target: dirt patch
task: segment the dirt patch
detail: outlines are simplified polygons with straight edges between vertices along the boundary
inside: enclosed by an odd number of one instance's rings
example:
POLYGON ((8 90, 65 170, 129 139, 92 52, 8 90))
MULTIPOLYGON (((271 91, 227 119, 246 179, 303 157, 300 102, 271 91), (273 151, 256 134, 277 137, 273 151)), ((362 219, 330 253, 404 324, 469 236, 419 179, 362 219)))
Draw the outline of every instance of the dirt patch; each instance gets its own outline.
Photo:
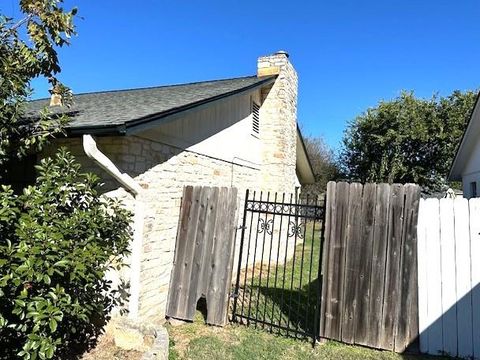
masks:
POLYGON ((125 350, 121 349, 116 346, 112 337, 108 335, 104 335, 100 338, 96 347, 81 357, 81 360, 141 360, 143 353, 141 352, 130 350, 125 350))

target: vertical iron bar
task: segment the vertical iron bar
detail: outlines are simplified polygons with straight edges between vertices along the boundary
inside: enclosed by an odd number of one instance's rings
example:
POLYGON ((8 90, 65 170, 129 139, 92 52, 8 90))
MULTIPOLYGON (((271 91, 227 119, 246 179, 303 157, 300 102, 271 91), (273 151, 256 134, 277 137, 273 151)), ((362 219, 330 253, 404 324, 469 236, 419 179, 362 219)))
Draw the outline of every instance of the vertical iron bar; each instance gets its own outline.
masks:
MULTIPOLYGON (((267 279, 266 288, 268 293, 269 289, 270 271, 271 264, 272 250, 273 241, 274 233, 275 218, 277 198, 277 193, 275 193, 275 195, 273 209, 272 224, 270 237, 270 241, 269 258, 268 262, 267 279)), ((263 318, 264 323, 266 318, 267 302, 268 298, 269 297, 265 296, 265 303, 263 317, 263 318)), ((273 319, 270 319, 270 322, 273 322, 273 319)))
MULTIPOLYGON (((255 244, 253 261, 252 266, 252 274, 251 283, 250 294, 248 312, 248 316, 250 319, 251 315, 252 295, 254 287, 255 268, 258 237, 258 225, 259 221, 257 221, 256 233, 255 238, 255 244)), ((260 192, 260 202, 259 206, 261 206, 261 204, 263 192, 260 192)), ((260 219, 260 211, 258 214, 258 219, 260 219)), ((249 324, 249 319, 247 323, 249 324)))
MULTIPOLYGON (((257 294, 257 305, 255 318, 258 320, 258 314, 260 306, 260 292, 262 280, 263 262, 265 246, 266 235, 267 229, 268 206, 268 205, 270 193, 271 192, 267 192, 267 207, 265 213, 264 225, 263 234, 262 248, 260 265, 259 280, 257 294)), ((257 321, 255 324, 255 329, 257 326, 257 321)), ((264 324, 262 324, 262 328, 264 328, 264 324)))
MULTIPOLYGON (((275 268, 275 274, 274 289, 277 289, 278 267, 280 251, 281 239, 282 233, 283 213, 283 209, 285 201, 285 193, 283 193, 282 200, 281 208, 280 223, 278 241, 277 254, 275 268)), ((275 301, 272 295, 272 322, 273 322, 275 318, 274 314, 275 306, 275 301)), ((279 323, 278 325, 281 326, 281 308, 280 310, 279 323)), ((271 332, 273 332, 273 328, 271 326, 271 332)))
MULTIPOLYGON (((241 313, 242 317, 244 315, 245 299, 245 294, 247 290, 247 283, 248 267, 248 263, 250 252, 251 238, 253 219, 254 214, 251 210, 250 213, 251 217, 250 222, 249 235, 247 247, 247 254, 244 279, 243 285, 244 283, 244 289, 242 297, 242 304, 241 313)), ((253 194, 252 211, 254 204, 256 195, 256 191, 254 191, 253 194)), ((247 318, 247 324, 249 324, 249 320, 247 318)))
MULTIPOLYGON (((312 269, 313 265, 313 261, 314 257, 313 256, 315 249, 315 227, 317 218, 315 217, 314 216, 313 223, 312 233, 311 250, 310 258, 309 279, 309 286, 307 294, 307 305, 308 303, 306 310, 306 321, 308 321, 310 313, 310 297, 312 290, 312 273, 315 269, 312 269)), ((313 333, 313 329, 309 329, 312 331, 313 333)), ((316 214, 316 210, 315 208, 315 212, 316 214)), ((311 335, 315 336, 314 334, 311 335)))
MULTIPOLYGON (((301 318, 300 313, 302 312, 301 305, 301 298, 302 286, 303 274, 304 260, 306 237, 307 220, 308 202, 309 197, 307 193, 306 202, 307 207, 304 207, 304 214, 300 213, 300 217, 305 216, 303 219, 303 235, 302 254, 300 266, 300 278, 298 295, 297 310, 298 322, 297 320, 296 331, 298 332, 299 325, 301 324, 301 318)), ((307 332, 307 319, 305 319, 304 332, 307 332)), ((308 302, 307 307, 308 309, 308 302)))
POLYGON ((243 252, 244 240, 246 222, 247 210, 247 206, 249 194, 248 188, 246 191, 244 207, 244 212, 242 221, 242 225, 240 245, 238 262, 237 273, 237 277, 235 286, 233 312, 232 321, 236 323, 236 313, 240 280, 241 264, 243 252))
MULTIPOLYGON (((289 213, 288 217, 287 228, 286 238, 285 249, 285 254, 283 268, 283 273, 282 290, 282 294, 280 306, 280 310, 283 309, 284 303, 285 282, 286 272, 286 268, 288 252, 289 229, 290 225, 291 209, 292 208, 293 194, 291 194, 290 197, 289 213)), ((280 334, 280 329, 279 332, 280 334)))
POLYGON ((295 209, 295 228, 293 229, 294 237, 294 249, 292 261, 292 270, 290 286, 290 296, 288 310, 287 334, 287 336, 290 328, 291 309, 292 307, 293 290, 294 282, 295 260, 296 260, 296 250, 298 231, 298 204, 296 204, 295 209))
MULTIPOLYGON (((322 226, 320 240, 320 242, 318 276, 317 298, 315 314, 314 331, 313 342, 313 346, 315 346, 317 338, 321 337, 320 336, 318 328, 320 324, 320 317, 323 315, 320 312, 321 298, 323 282, 321 271, 322 267, 322 263, 324 239, 325 224, 326 214, 326 205, 327 199, 325 194, 322 207, 323 209, 322 215, 323 217, 322 222, 322 226)), ((318 204, 318 198, 317 200, 317 206, 318 204)))

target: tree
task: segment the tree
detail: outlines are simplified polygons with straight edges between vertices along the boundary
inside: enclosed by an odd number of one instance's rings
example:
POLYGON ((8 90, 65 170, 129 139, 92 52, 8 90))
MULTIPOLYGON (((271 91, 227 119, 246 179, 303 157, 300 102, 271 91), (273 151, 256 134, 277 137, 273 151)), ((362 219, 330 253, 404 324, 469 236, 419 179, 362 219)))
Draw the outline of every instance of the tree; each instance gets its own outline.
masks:
POLYGON ((382 101, 375 107, 369 109, 349 124, 344 134, 341 156, 342 169, 348 178, 362 182, 417 183, 427 192, 446 190, 447 185, 446 178, 458 144, 471 114, 475 101, 476 93, 472 91, 454 91, 451 95, 444 97, 434 96, 429 99, 417 99, 412 92, 402 92, 400 96, 390 101, 382 101))
POLYGON ((25 104, 32 92, 30 85, 31 80, 37 77, 45 77, 51 85, 52 91, 62 96, 67 105, 71 98, 70 91, 57 78, 60 68, 57 49, 69 44, 69 39, 75 32, 73 20, 77 10, 66 11, 61 7, 63 0, 20 0, 21 18, 16 20, 0 14, 0 166, 4 165, 6 161, 24 156, 30 151, 38 151, 52 135, 61 131, 65 123, 68 119, 64 116, 51 116, 46 109, 34 122, 22 121, 25 110, 25 104))
POLYGON ((325 192, 328 181, 334 180, 338 177, 339 173, 334 153, 330 147, 326 143, 322 137, 309 136, 304 139, 305 147, 311 163, 315 177, 315 183, 304 187, 304 191, 309 193, 318 194, 325 192))

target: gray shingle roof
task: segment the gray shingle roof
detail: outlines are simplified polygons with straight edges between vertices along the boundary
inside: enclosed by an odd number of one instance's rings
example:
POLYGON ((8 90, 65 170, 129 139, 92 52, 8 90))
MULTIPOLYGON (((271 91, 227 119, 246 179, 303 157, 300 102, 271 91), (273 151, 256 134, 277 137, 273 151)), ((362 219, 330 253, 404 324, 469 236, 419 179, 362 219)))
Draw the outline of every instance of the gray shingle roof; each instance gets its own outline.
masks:
MULTIPOLYGON (((92 130, 104 131, 121 132, 127 127, 136 124, 160 119, 178 112, 190 109, 217 99, 229 96, 273 82, 275 77, 269 77, 259 78, 255 76, 237 78, 148 88, 99 92, 74 95, 74 105, 69 109, 62 107, 51 108, 55 113, 67 112, 71 114, 71 119, 67 129, 75 133, 80 133, 92 130)), ((48 98, 29 102, 27 113, 27 117, 35 117, 38 112, 50 103, 48 98)))

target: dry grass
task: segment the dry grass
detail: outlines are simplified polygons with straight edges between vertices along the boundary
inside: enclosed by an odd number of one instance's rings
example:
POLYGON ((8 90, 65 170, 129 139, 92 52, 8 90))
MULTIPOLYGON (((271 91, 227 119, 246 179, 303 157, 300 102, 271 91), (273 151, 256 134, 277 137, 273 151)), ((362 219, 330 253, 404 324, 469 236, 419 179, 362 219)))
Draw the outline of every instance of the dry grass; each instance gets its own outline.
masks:
POLYGON ((141 360, 143 353, 137 351, 129 350, 125 350, 121 349, 116 346, 112 337, 108 335, 104 335, 100 338, 96 347, 87 353, 82 356, 81 360, 141 360))

